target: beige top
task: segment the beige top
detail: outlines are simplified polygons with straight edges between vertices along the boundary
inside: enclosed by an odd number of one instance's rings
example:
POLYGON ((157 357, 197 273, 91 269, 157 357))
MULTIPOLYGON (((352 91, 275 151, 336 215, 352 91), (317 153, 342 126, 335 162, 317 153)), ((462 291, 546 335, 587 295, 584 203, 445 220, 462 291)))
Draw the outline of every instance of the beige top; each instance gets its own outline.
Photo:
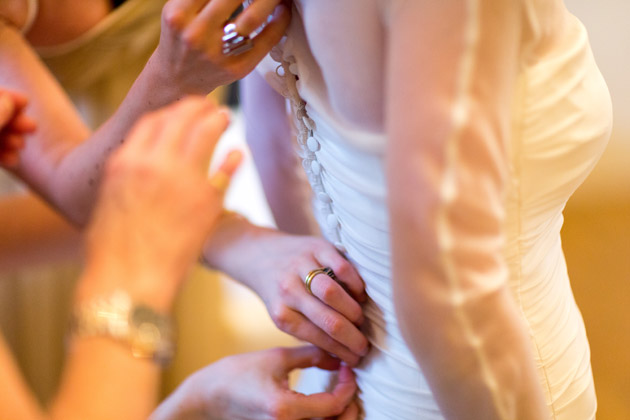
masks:
POLYGON ((60 45, 37 48, 38 53, 71 97, 88 124, 93 128, 101 124, 116 110, 158 43, 160 32, 160 15, 165 0, 127 0, 93 28, 74 40, 60 45))

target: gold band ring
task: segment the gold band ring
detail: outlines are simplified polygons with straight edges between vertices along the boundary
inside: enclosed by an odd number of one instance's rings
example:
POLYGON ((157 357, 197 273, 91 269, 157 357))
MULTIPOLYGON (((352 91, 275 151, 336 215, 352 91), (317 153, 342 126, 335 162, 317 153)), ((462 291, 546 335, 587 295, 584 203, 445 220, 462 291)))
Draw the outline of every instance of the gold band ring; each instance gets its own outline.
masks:
POLYGON ((331 267, 321 267, 310 271, 306 276, 304 280, 305 286, 307 291, 312 295, 314 294, 311 289, 311 285, 313 278, 319 274, 324 274, 336 281, 338 280, 331 267))

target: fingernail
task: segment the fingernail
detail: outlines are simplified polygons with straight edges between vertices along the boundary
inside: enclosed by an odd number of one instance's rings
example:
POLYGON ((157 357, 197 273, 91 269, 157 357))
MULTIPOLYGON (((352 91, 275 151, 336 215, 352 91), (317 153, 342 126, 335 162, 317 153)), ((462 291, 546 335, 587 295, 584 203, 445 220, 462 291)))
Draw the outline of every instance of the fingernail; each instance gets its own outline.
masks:
POLYGON ((223 106, 220 106, 217 112, 225 117, 227 122, 229 123, 231 120, 232 114, 231 110, 227 107, 223 106))
POLYGON ((353 373, 351 368, 349 366, 345 365, 341 365, 339 371, 338 376, 339 374, 338 378, 340 382, 346 382, 350 381, 353 377, 353 373))
POLYGON ((244 153, 242 151, 238 150, 233 150, 228 153, 226 160, 230 165, 236 165, 240 164, 244 157, 244 153))

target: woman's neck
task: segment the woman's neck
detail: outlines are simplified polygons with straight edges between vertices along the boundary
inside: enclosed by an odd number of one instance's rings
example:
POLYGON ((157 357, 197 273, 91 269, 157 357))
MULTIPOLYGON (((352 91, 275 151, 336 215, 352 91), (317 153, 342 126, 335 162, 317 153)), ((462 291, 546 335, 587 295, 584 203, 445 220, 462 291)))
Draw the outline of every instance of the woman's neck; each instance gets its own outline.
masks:
POLYGON ((62 44, 71 41, 91 29, 107 16, 112 9, 111 0, 39 0, 39 11, 33 27, 26 36, 30 43, 34 46, 50 46, 62 44))

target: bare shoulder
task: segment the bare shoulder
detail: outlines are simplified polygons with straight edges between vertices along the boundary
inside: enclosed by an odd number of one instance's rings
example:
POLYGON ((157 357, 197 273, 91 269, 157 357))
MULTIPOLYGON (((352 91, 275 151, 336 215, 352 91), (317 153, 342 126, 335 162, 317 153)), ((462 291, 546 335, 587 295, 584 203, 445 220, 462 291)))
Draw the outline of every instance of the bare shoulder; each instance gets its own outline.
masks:
POLYGON ((0 0, 0 20, 4 23, 8 23, 17 28, 22 28, 26 22, 28 14, 28 0, 0 0))

